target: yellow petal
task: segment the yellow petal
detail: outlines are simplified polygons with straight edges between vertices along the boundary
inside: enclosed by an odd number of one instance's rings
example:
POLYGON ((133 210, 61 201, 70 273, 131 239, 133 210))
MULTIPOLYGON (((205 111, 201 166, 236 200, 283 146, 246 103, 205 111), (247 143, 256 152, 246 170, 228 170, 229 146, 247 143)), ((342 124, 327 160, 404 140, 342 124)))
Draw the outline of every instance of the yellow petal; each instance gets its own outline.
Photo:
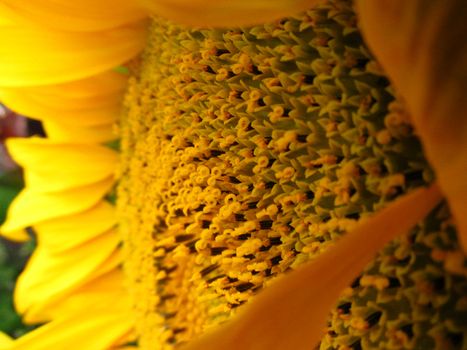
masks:
POLYGON ((43 246, 49 251, 55 253, 62 253, 74 248, 92 239, 109 230, 116 225, 115 208, 107 202, 101 201, 97 205, 86 211, 69 216, 62 217, 36 224, 34 228, 43 246))
POLYGON ((131 305, 129 294, 127 291, 125 282, 126 278, 124 273, 121 268, 115 268, 85 284, 75 291, 72 298, 68 298, 63 302, 65 303, 68 311, 64 313, 73 313, 79 310, 81 304, 86 303, 91 298, 95 298, 99 297, 105 298, 109 296, 109 295, 122 294, 121 299, 121 303, 129 306, 131 305))
POLYGON ((109 142, 117 138, 113 128, 113 124, 107 124, 90 127, 82 127, 71 124, 47 121, 43 123, 44 128, 48 138, 57 142, 64 142, 87 143, 96 144, 109 142))
POLYGON ((0 332, 0 349, 2 350, 8 346, 11 345, 12 341, 11 337, 2 332, 0 332))
MULTIPOLYGON (((81 245, 62 253, 51 252, 39 242, 25 269, 18 278, 15 289, 15 304, 17 311, 21 314, 26 314, 31 307, 39 307, 45 303, 49 304, 69 293, 86 283, 93 277, 99 277, 94 274, 113 253, 120 242, 118 234, 111 230, 81 245)), ((99 270, 101 275, 116 267, 106 264, 107 270, 99 270)), ((47 321, 40 316, 30 321, 47 321)))
POLYGON ((123 26, 109 30, 89 33, 66 32, 53 30, 32 26, 19 27, 15 26, 4 26, 0 27, 0 76, 0 86, 7 86, 11 87, 56 84, 82 79, 106 71, 127 61, 133 57, 143 49, 145 42, 147 21, 143 21, 133 24, 123 26))
POLYGON ((20 230, 40 222, 85 211, 98 203, 110 190, 114 184, 114 180, 110 178, 88 186, 74 188, 69 190, 53 193, 42 193, 27 188, 20 193, 13 201, 9 208, 6 221, 1 228, 1 234, 6 237, 13 240, 24 240, 28 238, 20 230))
POLYGON ((374 257, 378 250, 397 235, 405 233, 426 215, 440 199, 441 195, 436 187, 417 190, 398 200, 369 219, 362 222, 333 246, 315 260, 304 265, 287 275, 280 277, 255 298, 230 322, 181 349, 186 350, 220 349, 225 350, 243 349, 248 350, 280 350, 284 349, 305 350, 313 349, 321 338, 327 316, 340 294, 374 257))
MULTIPOLYGON (((68 278, 66 273, 58 277, 64 279, 61 289, 47 289, 39 284, 39 292, 30 295, 34 288, 34 278, 48 274, 50 279, 50 274, 56 275, 54 271, 44 271, 44 266, 32 265, 31 272, 25 271, 19 281, 16 292, 17 309, 23 312, 23 321, 27 323, 37 323, 52 319, 64 312, 69 312, 76 303, 69 303, 71 292, 75 298, 76 294, 91 293, 96 293, 98 287, 103 274, 115 269, 117 265, 121 264, 123 258, 120 250, 116 250, 93 271, 89 271, 81 281, 68 278), (84 283, 88 281, 83 287, 79 287, 79 283, 84 283), (42 267, 42 271, 36 271, 42 267)), ((114 207, 105 202, 101 202, 90 210, 74 215, 47 221, 34 226, 42 253, 41 257, 49 257, 50 262, 58 262, 65 256, 64 263, 72 255, 76 255, 78 250, 91 244, 98 244, 97 238, 109 234, 108 232, 116 223, 114 207)), ((65 270, 66 266, 52 266, 48 265, 50 269, 65 270)), ((108 288, 114 288, 115 276, 110 279, 108 288)), ((32 264, 37 264, 35 260, 31 260, 28 266, 32 264)), ((115 239, 119 236, 114 233, 115 239)), ((82 257, 86 260, 90 258, 82 257)))
POLYGON ((16 21, 20 20, 33 22, 43 26, 47 26, 54 28, 75 31, 96 31, 109 29, 142 19, 147 15, 135 1, 121 0, 102 0, 98 1, 88 0, 71 1, 65 0, 30 0, 26 1, 2 0, 0 5, 0 9, 5 15, 3 16, 9 17, 16 21))
POLYGON ((294 15, 311 7, 318 3, 319 0, 238 0, 235 1, 225 0, 140 0, 143 5, 153 14, 159 15, 183 24, 194 25, 204 27, 210 26, 221 27, 251 25, 274 21, 290 15, 294 15))
POLYGON ((7 148, 14 160, 25 169, 25 183, 27 188, 35 192, 56 192, 95 183, 113 177, 118 159, 118 155, 115 151, 103 146, 87 144, 73 144, 57 142, 49 139, 31 137, 33 138, 11 138, 7 140, 7 148))
POLYGON ((121 268, 113 268, 110 272, 104 273, 99 276, 94 278, 73 291, 72 295, 65 295, 60 298, 57 297, 52 300, 31 306, 25 316, 24 314, 23 322, 28 323, 32 323, 41 319, 54 319, 69 315, 74 314, 90 299, 95 299, 99 298, 104 299, 116 294, 121 294, 119 304, 128 305, 131 311, 130 297, 126 289, 125 280, 125 276, 121 268))
POLYGON ((81 301, 79 311, 72 315, 68 315, 55 320, 15 340, 8 350, 47 350, 56 349, 79 350, 107 350, 112 347, 118 345, 120 340, 133 329, 133 319, 128 306, 120 301, 125 300, 125 295, 121 293, 113 293, 104 297, 98 296, 81 301))
POLYGON ((385 69, 398 91, 405 99, 415 127, 421 139, 428 159, 436 172, 441 189, 447 198, 456 221, 461 243, 465 252, 467 252, 467 111, 467 42, 464 38, 467 31, 467 2, 463 0, 415 0, 411 1, 397 0, 361 0, 357 4, 363 33, 370 47, 385 69))
POLYGON ((41 86, 0 88, 0 101, 11 109, 20 114, 44 121, 62 122, 79 126, 91 126, 114 123, 118 116, 121 108, 121 103, 126 86, 127 77, 123 74, 112 71, 108 71, 91 77, 67 83, 41 86))
MULTIPOLYGON (((121 265, 123 261, 123 253, 121 249, 116 249, 98 268, 78 284, 59 294, 44 294, 45 297, 49 296, 49 298, 35 299, 33 303, 29 303, 26 311, 22 315, 22 319, 25 324, 36 324, 55 319, 64 315, 75 313, 81 306, 81 304, 86 302, 89 297, 109 295, 116 292, 120 293, 124 291, 126 295, 121 297, 122 302, 127 302, 129 298, 124 279, 117 280, 116 276, 108 277, 115 272, 121 270, 121 265), (119 288, 110 290, 114 287, 119 288)), ((15 290, 15 306, 19 311, 19 306, 15 290)))

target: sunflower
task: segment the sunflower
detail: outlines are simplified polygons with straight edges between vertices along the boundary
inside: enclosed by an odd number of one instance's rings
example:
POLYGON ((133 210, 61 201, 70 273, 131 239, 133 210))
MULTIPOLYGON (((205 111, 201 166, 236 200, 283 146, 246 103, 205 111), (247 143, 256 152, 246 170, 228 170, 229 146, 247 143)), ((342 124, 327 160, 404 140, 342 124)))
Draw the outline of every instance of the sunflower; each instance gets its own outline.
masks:
POLYGON ((467 233, 466 206, 466 128, 464 118, 467 50, 461 38, 466 29, 464 1, 355 1, 362 41, 352 3, 342 0, 315 5, 315 1, 186 1, 140 0, 96 1, 1 0, 0 100, 17 112, 42 121, 48 137, 8 140, 8 150, 25 171, 25 188, 12 204, 1 233, 12 240, 27 240, 30 227, 37 237, 37 247, 15 287, 15 305, 25 322, 43 325, 16 340, 0 336, 0 349, 115 349, 119 348, 164 349, 308 349, 320 342, 320 349, 455 349, 465 347, 466 267, 456 236, 465 251, 467 233))

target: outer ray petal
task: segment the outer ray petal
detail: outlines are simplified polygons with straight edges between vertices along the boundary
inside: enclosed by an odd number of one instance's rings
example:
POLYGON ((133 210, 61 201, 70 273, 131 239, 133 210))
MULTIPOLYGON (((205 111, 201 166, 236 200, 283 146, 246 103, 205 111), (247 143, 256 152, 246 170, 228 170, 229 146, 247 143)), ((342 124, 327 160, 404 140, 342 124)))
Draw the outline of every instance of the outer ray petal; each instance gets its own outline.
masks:
POLYGON ((0 10, 14 20, 21 20, 34 22, 42 26, 74 31, 96 31, 109 29, 142 19, 147 15, 135 1, 119 0, 102 0, 98 1, 88 0, 71 1, 63 0, 30 0, 26 1, 2 0, 0 4, 0 10))
POLYGON ((86 304, 90 298, 100 297, 105 299, 107 296, 121 293, 125 293, 121 301, 124 305, 130 305, 129 295, 126 290, 125 279, 124 273, 121 268, 116 268, 90 281, 74 291, 72 298, 65 298, 62 303, 61 307, 60 314, 65 315, 78 312, 81 307, 81 305, 86 304))
MULTIPOLYGON (((115 252, 97 272, 90 277, 87 283, 74 289, 63 295, 55 295, 53 299, 43 300, 32 305, 28 308, 26 313, 22 315, 23 322, 27 324, 35 324, 60 318, 64 315, 74 314, 82 308, 82 305, 87 303, 88 299, 98 296, 102 297, 111 295, 115 293, 120 293, 125 280, 122 272, 119 268, 115 268, 115 262, 120 263, 121 263, 121 254, 115 252), (106 272, 110 270, 103 268, 112 265, 111 272, 106 272), (116 256, 119 260, 117 262, 116 256)), ((122 302, 129 296, 122 296, 122 302)))
POLYGON ((133 320, 127 300, 126 293, 113 293, 104 297, 99 295, 91 298, 88 298, 76 314, 61 317, 17 339, 7 350, 44 350, 57 349, 80 350, 84 349, 89 350, 106 350, 117 345, 120 339, 130 332, 133 326, 133 320))
POLYGON ((35 231, 40 239, 42 246, 52 253, 63 253, 76 247, 109 230, 116 225, 116 220, 114 207, 106 202, 102 201, 88 210, 74 215, 57 218, 52 220, 39 223, 34 226, 35 231))
POLYGON ((47 316, 51 313, 50 305, 54 305, 56 301, 70 294, 85 283, 102 275, 115 268, 121 261, 118 253, 119 260, 112 256, 119 243, 119 237, 113 229, 83 244, 61 254, 49 251, 46 246, 42 246, 40 242, 23 272, 18 279, 15 288, 15 304, 17 311, 21 314, 25 314, 27 321, 32 322, 39 322, 48 321, 47 316), (33 317, 28 315, 30 307, 36 309, 33 317), (44 314, 39 313, 37 309, 45 310, 44 314), (112 255, 111 264, 106 262, 112 255), (44 304, 48 306, 44 308, 44 304))
POLYGON ((467 41, 462 39, 467 31, 467 2, 460 0, 419 0, 415 1, 391 0, 378 1, 360 0, 358 6, 363 33, 370 47, 383 65, 398 91, 405 98, 415 126, 423 143, 428 159, 436 171, 439 183, 448 200, 456 221, 463 249, 467 252, 467 183, 465 177, 467 167, 467 41))
POLYGON ((287 16, 296 14, 309 8, 319 2, 319 0, 239 0, 235 1, 223 0, 139 0, 146 8, 154 14, 162 16, 180 23, 204 27, 209 26, 221 27, 260 24, 273 21, 287 16))
POLYGON ((35 192, 56 192, 90 184, 113 177, 118 160, 118 156, 116 152, 104 146, 85 144, 74 144, 58 142, 49 139, 37 138, 12 138, 7 141, 7 147, 14 160, 25 169, 25 186, 35 192))
POLYGON ((44 128, 49 139, 58 142, 69 142, 97 144, 109 142, 117 138, 113 130, 113 124, 107 124, 90 127, 81 127, 71 124, 51 122, 51 120, 43 123, 44 128))
POLYGON ((4 349, 6 347, 11 345, 13 341, 12 340, 9 336, 2 332, 0 332, 0 349, 4 349))
POLYGON ((18 113, 45 121, 58 121, 79 126, 92 126, 113 123, 118 117, 127 80, 125 75, 112 71, 108 71, 89 78, 62 84, 41 86, 0 88, 0 101, 18 113))
POLYGON ((24 240, 28 238, 21 230, 40 222, 64 216, 70 215, 87 210, 95 205, 109 192, 112 187, 114 182, 113 177, 87 186, 75 188, 61 192, 55 193, 43 193, 28 189, 23 190, 14 200, 9 209, 6 222, 1 228, 2 235, 10 239, 17 240, 24 240), (48 207, 48 211, 43 209, 48 207))
MULTIPOLYGON (((60 265, 55 266, 39 264, 34 260, 30 260, 29 268, 33 262, 32 269, 24 271, 16 292, 17 309, 22 311, 24 322, 31 323, 41 322, 52 319, 65 312, 69 312, 75 302, 69 303, 71 293, 74 299, 77 294, 95 292, 99 290, 99 284, 103 274, 110 275, 106 271, 113 270, 122 262, 122 255, 120 249, 112 252, 104 262, 84 276, 81 281, 75 279, 76 275, 69 278, 68 274, 57 275, 60 265), (56 280, 61 278, 63 283, 57 284, 58 288, 48 288, 48 284, 32 283, 38 277, 40 272, 41 279, 44 275, 54 275, 56 280), (35 294, 35 286, 39 288, 39 292, 35 294), (78 287, 82 283, 87 283, 82 287, 78 287), (44 266, 49 268, 44 271, 44 266), (53 271, 56 267, 58 271, 53 271)), ((98 244, 104 235, 110 235, 109 231, 116 223, 114 210, 112 206, 104 201, 89 210, 75 215, 48 221, 38 224, 34 227, 38 238, 42 258, 50 258, 49 262, 60 263, 60 258, 65 263, 79 251, 83 252, 83 247, 89 249, 89 244, 98 244)), ((108 287, 113 289, 116 276, 105 279, 112 282, 108 287)), ((85 259, 88 263, 91 257, 83 256, 83 262, 77 261, 75 265, 83 264, 85 259)), ((112 243, 111 237, 107 237, 106 243, 112 243)), ((123 283, 122 277, 119 283, 123 283)))
POLYGON ((0 86, 7 86, 11 87, 56 84, 82 79, 108 70, 127 61, 141 51, 144 47, 146 34, 146 20, 136 23, 104 31, 88 33, 65 32, 45 29, 41 27, 31 26, 4 26, 0 27, 0 76, 0 86), (34 51, 34 55, 29 54, 34 51))
MULTIPOLYGON (((125 289, 125 276, 121 269, 117 268, 91 280, 82 286, 73 291, 72 295, 66 295, 60 298, 56 298, 52 301, 48 300, 41 304, 32 306, 24 317, 24 322, 29 323, 38 322, 34 320, 49 319, 54 319, 62 317, 62 315, 69 315, 77 312, 81 309, 83 304, 86 305, 90 299, 98 298, 104 298, 116 294, 125 294, 121 296, 120 303, 124 305, 130 305, 128 292, 127 294, 125 289)), ((130 308, 129 313, 133 311, 130 308)))
POLYGON ((278 350, 283 349, 306 350, 312 349, 320 339, 327 315, 341 292, 371 260, 379 249, 396 236, 406 232, 427 214, 440 199, 441 195, 436 187, 418 190, 400 199, 371 218, 362 222, 335 245, 316 259, 274 282, 240 312, 233 321, 182 348, 184 350, 198 350, 213 349, 278 350))

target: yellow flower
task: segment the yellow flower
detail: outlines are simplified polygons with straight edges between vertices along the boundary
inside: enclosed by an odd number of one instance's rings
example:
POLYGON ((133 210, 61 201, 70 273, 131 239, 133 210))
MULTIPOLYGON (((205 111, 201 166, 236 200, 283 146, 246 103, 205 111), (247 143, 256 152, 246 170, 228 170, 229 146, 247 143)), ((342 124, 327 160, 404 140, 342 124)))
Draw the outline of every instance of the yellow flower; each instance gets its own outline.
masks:
MULTIPOLYGON (((327 316, 343 291, 391 239, 406 232, 430 212, 444 194, 449 202, 464 249, 467 235, 466 204, 466 122, 462 117, 465 102, 466 62, 464 42, 454 41, 465 32, 465 6, 461 0, 433 1, 356 1, 364 36, 409 109, 412 124, 437 175, 438 186, 414 190, 380 209, 402 189, 412 187, 405 184, 404 169, 421 169, 417 157, 394 161, 390 157, 419 148, 407 142, 411 127, 397 103, 373 125, 364 119, 365 131, 349 127, 360 112, 376 113, 372 98, 387 104, 389 97, 371 87, 379 84, 369 73, 378 66, 357 54, 366 50, 361 47, 342 53, 337 40, 355 41, 356 28, 347 1, 331 2, 311 13, 296 14, 316 4, 313 0, 250 1, 162 0, 74 1, 29 0, 20 4, 12 0, 0 0, 0 99, 14 110, 43 121, 48 138, 13 139, 8 142, 9 150, 25 171, 25 188, 12 204, 1 234, 14 240, 26 240, 25 228, 33 227, 39 244, 17 283, 14 303, 26 322, 46 324, 14 341, 0 334, 1 350, 80 349, 119 349, 138 340, 142 349, 159 346, 165 349, 189 341, 183 349, 309 349, 321 339, 327 316), (154 18, 142 65, 131 61, 145 46, 150 13, 198 26, 237 26, 271 22, 265 26, 219 31, 209 29, 189 30, 154 18), (360 164, 350 161, 338 166, 338 156, 321 146, 324 138, 334 150, 342 143, 341 158, 358 152, 360 164), (117 176, 118 155, 110 146, 116 121, 123 142, 117 176), (339 123, 337 112, 343 99, 359 113, 346 115, 348 123, 339 123), (372 146, 383 160, 391 176, 381 177, 381 165, 367 152, 372 146), (120 180, 117 199, 118 216, 111 205, 116 177, 120 180), (127 76, 116 68, 127 64, 132 75, 125 99, 127 76), (361 169, 370 175, 365 187, 356 180, 361 169), (328 248, 326 243, 345 231, 346 235, 328 248), (340 62, 325 49, 336 46, 340 62), (397 145, 386 154, 379 148, 392 143, 397 145), (330 82, 334 74, 343 78, 336 87, 330 82), (291 15, 299 17, 283 23, 273 21, 291 15), (233 308, 252 298, 236 315, 233 308), (269 283, 270 276, 294 269, 269 283), (118 122, 122 99, 126 104, 122 119, 118 122), (364 191, 372 192, 372 201, 364 202, 364 191), (226 266, 225 275, 209 275, 226 266), (359 58, 367 65, 358 72, 359 58), (357 71, 354 82, 344 80, 357 71), (252 297, 265 284, 265 290, 252 297)), ((358 314, 357 302, 352 319, 340 316, 336 324, 364 333, 383 313, 358 314)), ((463 274, 462 257, 444 237, 445 250, 430 252, 448 270, 463 274)), ((377 298, 396 298, 383 293, 390 280, 369 274, 360 283, 380 292, 377 298)), ((421 306, 431 302, 433 287, 415 273, 411 283, 428 293, 416 300, 421 306)), ((387 342, 396 348, 411 343, 395 324, 387 342)), ((343 350, 363 346, 344 336, 337 341, 343 350)), ((406 259, 410 244, 400 244, 392 256, 406 259)), ((447 220, 437 219, 443 235, 452 229, 447 220)), ((434 332, 432 336, 442 347, 446 339, 434 332)), ((459 299, 453 308, 465 309, 465 300, 459 299)), ((454 335, 459 335, 458 325, 448 324, 454 335)))

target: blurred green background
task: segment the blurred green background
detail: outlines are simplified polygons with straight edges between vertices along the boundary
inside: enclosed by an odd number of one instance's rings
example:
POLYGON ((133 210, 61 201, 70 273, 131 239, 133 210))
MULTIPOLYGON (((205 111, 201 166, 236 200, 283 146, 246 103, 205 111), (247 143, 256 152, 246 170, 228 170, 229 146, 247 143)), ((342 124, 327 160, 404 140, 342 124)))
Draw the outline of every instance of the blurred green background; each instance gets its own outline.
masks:
MULTIPOLYGON (((34 247, 34 242, 32 240, 24 244, 13 243, 4 239, 0 238, 0 330, 16 338, 27 331, 29 327, 23 325, 20 318, 16 313, 13 307, 13 291, 16 278, 22 270, 34 247)), ((7 207, 22 187, 21 175, 17 169, 0 175, 0 222, 4 222, 7 207)))
MULTIPOLYGON (((34 236, 30 241, 24 244, 14 243, 0 237, 0 330, 15 338, 21 335, 31 328, 23 325, 19 316, 15 311, 13 305, 13 292, 16 279, 24 267, 29 256, 34 248, 34 236)), ((19 116, 0 105, 0 225, 4 222, 7 209, 13 199, 23 187, 22 174, 21 169, 11 160, 5 147, 5 140, 10 137, 26 136, 32 133, 36 134, 37 125, 30 123, 26 118, 19 116)))

